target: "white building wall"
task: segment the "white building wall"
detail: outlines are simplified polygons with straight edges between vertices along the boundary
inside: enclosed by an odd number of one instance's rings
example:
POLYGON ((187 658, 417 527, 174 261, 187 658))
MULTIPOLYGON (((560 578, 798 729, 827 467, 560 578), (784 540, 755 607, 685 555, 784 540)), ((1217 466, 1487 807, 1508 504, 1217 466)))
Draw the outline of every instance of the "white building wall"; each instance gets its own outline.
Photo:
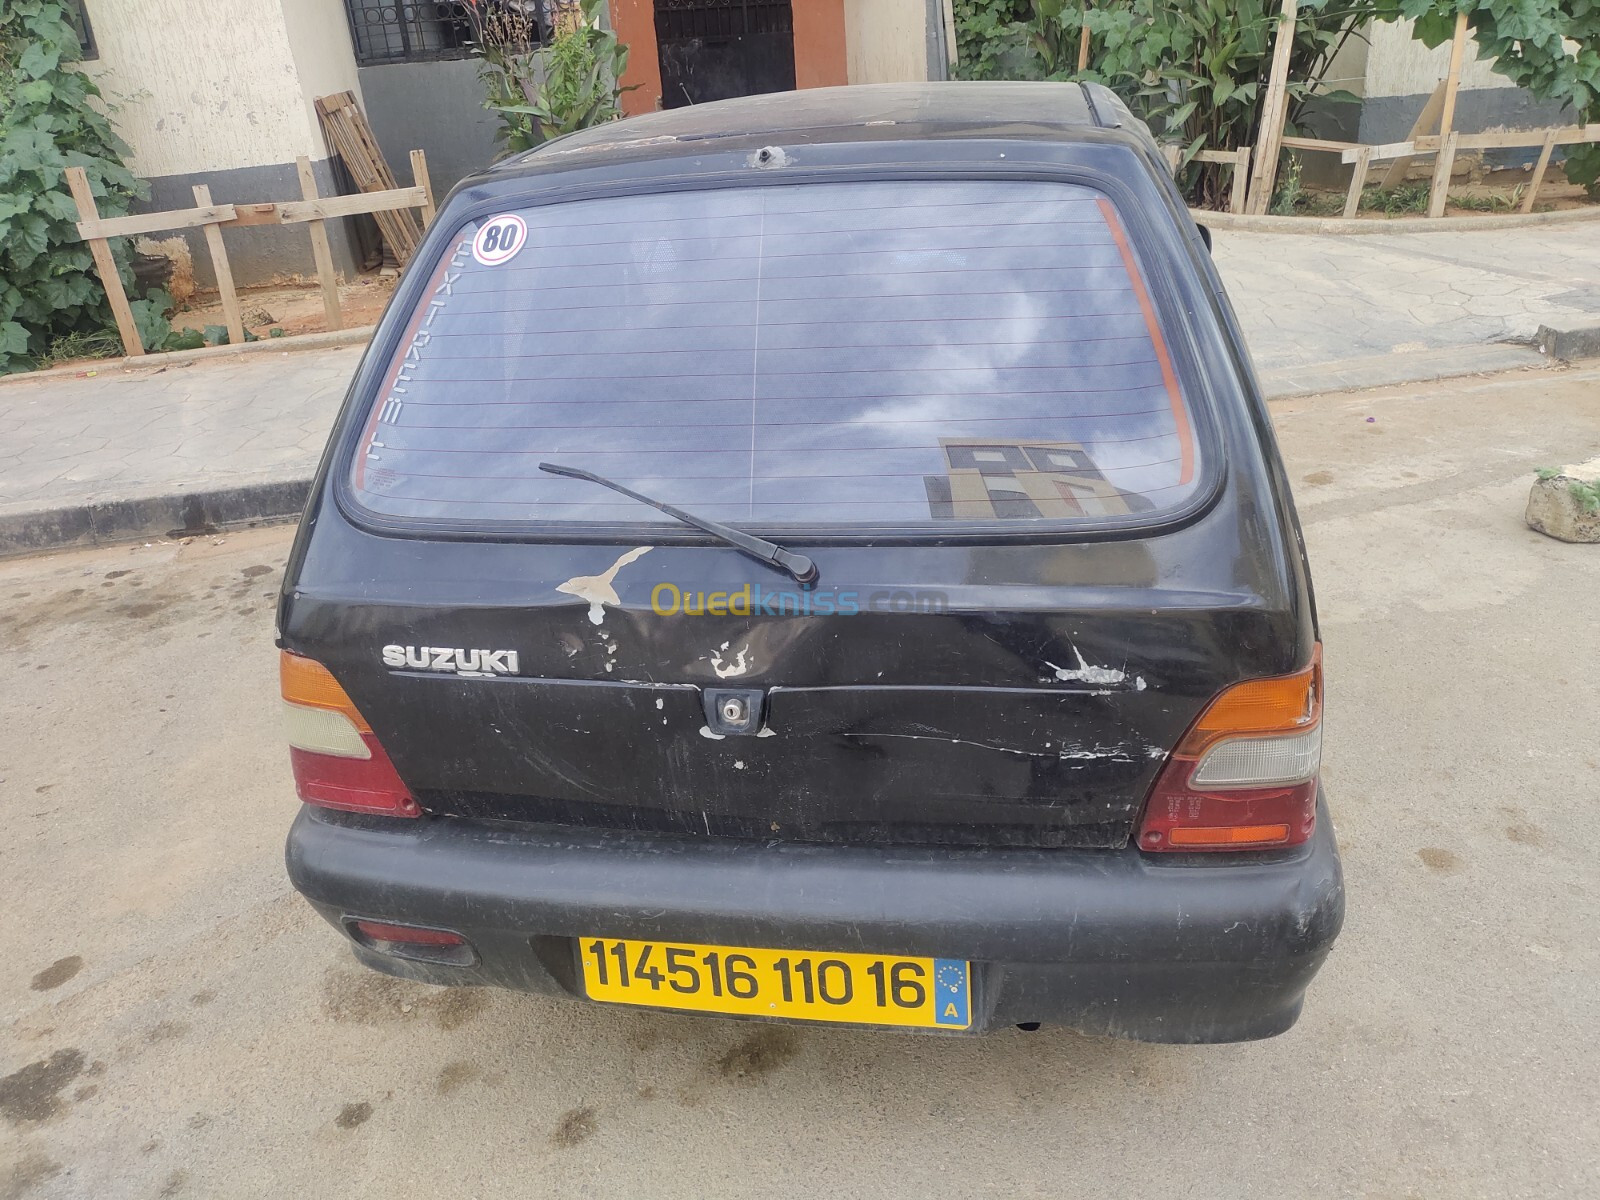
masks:
POLYGON ((219 0, 87 0, 86 8, 95 33, 100 59, 84 66, 119 109, 115 125, 133 149, 132 170, 148 179, 293 161, 297 155, 326 156, 303 94, 281 3, 224 3, 219 0))
MULTIPOLYGON (((1448 71, 1450 54, 1449 41, 1431 50, 1413 37, 1411 22, 1383 23, 1372 24, 1369 30, 1370 43, 1367 59, 1365 95, 1373 97, 1400 96, 1432 92, 1448 71)), ((1490 63, 1478 60, 1476 42, 1469 38, 1464 57, 1460 86, 1462 90, 1514 87, 1511 81, 1493 71, 1490 63)))
MULTIPOLYGON (((334 194, 338 187, 313 105, 314 97, 359 87, 343 0, 85 0, 99 56, 84 66, 114 107, 113 123, 131 149, 128 166, 150 184, 150 197, 138 206, 147 212, 192 207, 194 184, 206 184, 217 204, 294 199, 302 194, 295 159, 308 156, 321 194, 334 194)), ((309 240, 301 228, 267 226, 227 230, 225 237, 235 277, 242 285, 313 270, 309 240)), ((356 268, 348 221, 330 224, 336 265, 347 273, 356 268)), ((190 243, 201 286, 210 284, 210 261, 198 230, 180 234, 190 243)))

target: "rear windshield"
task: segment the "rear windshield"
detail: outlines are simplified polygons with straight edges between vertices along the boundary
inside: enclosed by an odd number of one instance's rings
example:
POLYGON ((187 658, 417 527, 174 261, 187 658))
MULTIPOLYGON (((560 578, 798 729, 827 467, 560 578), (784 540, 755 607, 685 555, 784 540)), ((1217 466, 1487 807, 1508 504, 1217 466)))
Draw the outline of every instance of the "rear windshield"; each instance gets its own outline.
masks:
POLYGON ((591 482, 540 472, 541 461, 585 469, 704 517, 755 527, 993 527, 1085 521, 1177 509, 1193 496, 1200 467, 1192 425, 1135 253, 1110 201, 1092 189, 1058 183, 957 180, 798 184, 613 197, 510 210, 465 226, 432 275, 374 404, 349 471, 357 501, 382 516, 474 523, 670 523, 672 518, 591 482))

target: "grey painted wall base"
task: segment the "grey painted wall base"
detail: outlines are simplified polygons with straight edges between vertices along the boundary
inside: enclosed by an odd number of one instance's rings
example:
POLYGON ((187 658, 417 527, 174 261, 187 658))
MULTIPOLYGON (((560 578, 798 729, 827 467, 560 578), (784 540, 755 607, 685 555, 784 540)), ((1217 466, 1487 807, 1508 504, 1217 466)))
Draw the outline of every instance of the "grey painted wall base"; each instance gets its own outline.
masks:
MULTIPOLYGON (((1578 123, 1574 110, 1560 103, 1539 100, 1522 88, 1467 89, 1458 93, 1453 128, 1465 134, 1497 128, 1538 130, 1548 127, 1578 123)), ((1362 106, 1358 140, 1366 144, 1380 144, 1404 141, 1429 98, 1429 94, 1421 93, 1407 96, 1367 97, 1362 106)), ((1484 152, 1485 160, 1496 165, 1515 166, 1538 158, 1537 140, 1529 147, 1484 152)), ((1558 146, 1556 159, 1564 157, 1558 146)))
MULTIPOLYGON (((136 213, 194 208, 193 184, 208 184, 213 203, 252 203, 299 200, 302 194, 295 162, 152 178, 150 200, 134 205, 136 213)), ((238 286, 268 283, 276 276, 293 275, 313 276, 316 271, 308 229, 303 225, 270 225, 224 229, 223 236, 233 277, 238 286)), ((185 237, 193 257, 195 278, 201 287, 212 288, 216 282, 202 229, 151 233, 151 238, 164 239, 175 234, 185 237)), ((327 223, 336 270, 349 279, 358 271, 348 220, 334 220, 327 223)), ((338 194, 330 159, 312 162, 319 195, 338 194)))
POLYGON ((499 120, 483 107, 484 93, 477 75, 477 60, 465 58, 439 61, 360 67, 358 73, 366 114, 379 146, 399 181, 410 183, 409 151, 420 148, 426 153, 431 184, 438 202, 462 178, 489 165, 498 150, 493 137, 499 120))

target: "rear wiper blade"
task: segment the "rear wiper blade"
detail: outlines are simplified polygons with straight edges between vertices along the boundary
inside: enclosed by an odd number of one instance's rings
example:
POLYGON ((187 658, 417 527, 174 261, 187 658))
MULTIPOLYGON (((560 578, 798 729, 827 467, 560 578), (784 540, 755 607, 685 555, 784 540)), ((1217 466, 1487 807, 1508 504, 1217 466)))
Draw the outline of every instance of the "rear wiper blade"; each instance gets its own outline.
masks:
POLYGON ((666 503, 641 494, 621 484, 583 469, 545 462, 537 464, 544 472, 588 481, 608 488, 654 508, 688 525, 703 531, 763 563, 786 572, 799 584, 809 587, 818 580, 819 573, 814 563, 809 557, 791 552, 768 540, 748 534, 724 524, 693 515, 666 503))

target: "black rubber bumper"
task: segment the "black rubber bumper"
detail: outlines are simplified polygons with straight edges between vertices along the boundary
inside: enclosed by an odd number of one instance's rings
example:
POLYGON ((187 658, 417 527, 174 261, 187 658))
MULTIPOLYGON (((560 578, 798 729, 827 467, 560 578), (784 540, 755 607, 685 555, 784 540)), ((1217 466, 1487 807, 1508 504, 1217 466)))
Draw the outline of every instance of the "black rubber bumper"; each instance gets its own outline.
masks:
POLYGON ((465 935, 477 954, 471 967, 409 961, 351 942, 359 959, 380 970, 427 982, 582 995, 576 976, 575 938, 600 937, 958 958, 972 961, 974 1030, 1037 1021, 1099 1034, 1166 1042, 1224 1042, 1271 1036, 1290 1027, 1342 923, 1345 891, 1326 806, 1320 806, 1317 833, 1304 847, 1265 856, 1149 856, 1137 852, 834 847, 685 840, 633 834, 534 830, 451 819, 367 820, 305 807, 289 832, 287 862, 292 883, 336 926, 358 917, 446 928, 465 935))

